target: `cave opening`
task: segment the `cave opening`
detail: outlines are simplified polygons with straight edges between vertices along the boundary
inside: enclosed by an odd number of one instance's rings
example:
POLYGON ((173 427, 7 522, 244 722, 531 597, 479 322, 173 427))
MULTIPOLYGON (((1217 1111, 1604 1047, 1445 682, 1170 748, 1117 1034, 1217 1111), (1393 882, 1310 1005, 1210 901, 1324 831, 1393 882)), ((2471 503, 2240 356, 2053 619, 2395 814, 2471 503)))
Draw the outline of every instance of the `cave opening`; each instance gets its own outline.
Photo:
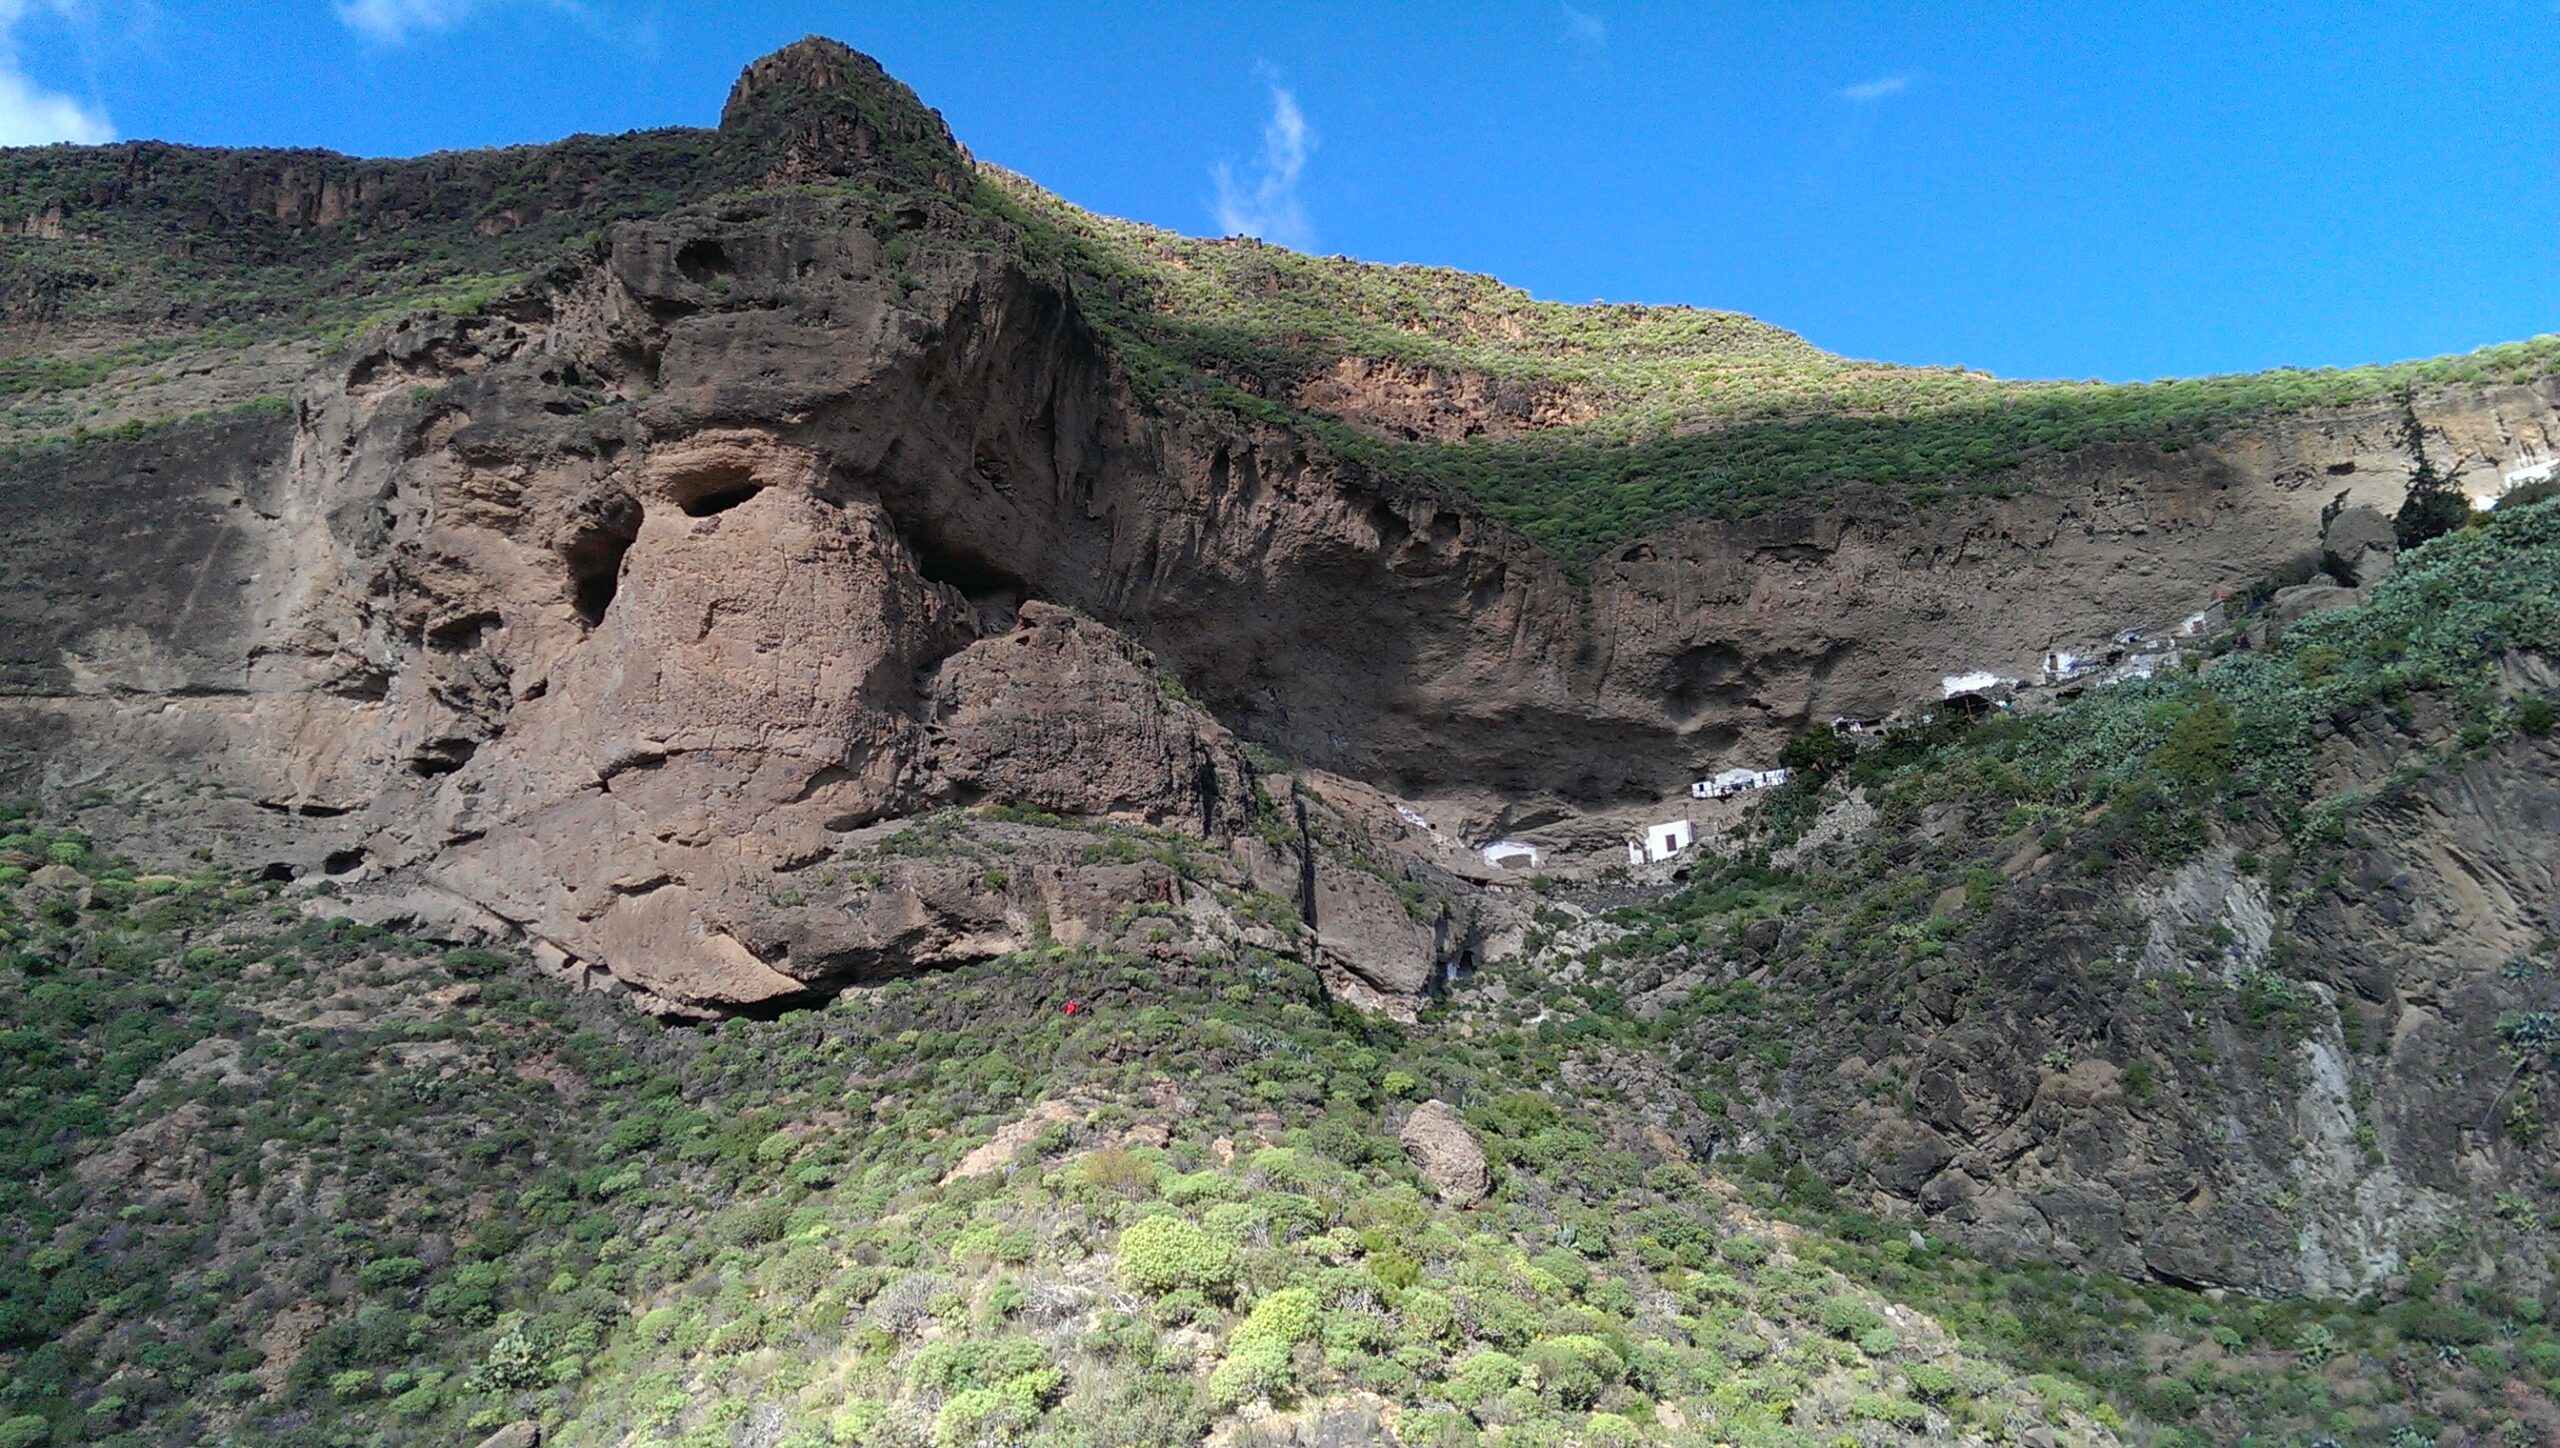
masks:
POLYGON ((680 275, 697 284, 708 284, 715 278, 733 274, 734 267, 719 240, 711 238, 698 238, 683 245, 675 255, 675 264, 680 275))
POLYGON ((591 628, 601 624, 618 591, 624 558, 639 532, 643 512, 637 503, 626 498, 610 501, 576 531, 561 550, 569 580, 571 604, 581 620, 591 628))
POLYGON ((679 506, 688 517, 701 518, 727 511, 749 500, 762 491, 762 486, 752 482, 708 492, 688 497, 679 506))

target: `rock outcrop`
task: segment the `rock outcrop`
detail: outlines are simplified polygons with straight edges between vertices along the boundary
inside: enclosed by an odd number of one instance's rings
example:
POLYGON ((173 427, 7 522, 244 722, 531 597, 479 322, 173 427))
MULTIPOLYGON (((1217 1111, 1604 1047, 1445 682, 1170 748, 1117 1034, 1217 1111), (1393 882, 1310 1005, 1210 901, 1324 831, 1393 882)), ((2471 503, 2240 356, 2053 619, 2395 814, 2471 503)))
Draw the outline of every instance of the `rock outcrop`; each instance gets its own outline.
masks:
MULTIPOLYGON (((1220 847, 1259 835, 1241 737, 1427 807, 1459 839, 1530 827, 1614 840, 1583 815, 1665 799, 1715 763, 1765 756, 1806 723, 1923 696, 1953 667, 2029 672, 2044 650, 2167 619, 2329 546, 2361 579, 2380 544, 2337 525, 2396 507, 2411 428, 2403 403, 2280 417, 2177 450, 2100 446, 2030 462, 2004 497, 1953 497, 1923 510, 1856 487, 1745 519, 1683 522, 1611 551, 1580 577, 1458 495, 1376 476, 1313 433, 1150 401, 1096 336, 1075 285, 975 198, 969 162, 931 111, 852 51, 810 41, 750 68, 713 132, 656 137, 751 190, 619 225, 477 313, 387 324, 315 364, 285 406, 44 454, 0 478, 0 775, 59 798, 107 780, 249 854, 446 902, 447 914, 529 934, 564 963, 676 1012, 750 1008, 986 939, 1023 903, 921 879, 823 929, 768 921, 759 906, 864 831, 952 806, 1002 806, 1163 826, 1220 847)), ((1287 821, 1259 878, 1310 923, 1321 960, 1344 988, 1403 1012, 1468 945, 1450 890, 1287 821)), ((1574 399, 1455 374, 1355 362, 1302 400, 1385 435, 1456 437, 1572 422, 1574 399)), ((242 159, 234 191, 293 225, 376 229, 482 184, 452 164, 307 161, 297 183, 242 159)), ((2549 435, 2560 387, 2458 389, 2417 402, 2418 434, 2458 473, 2513 438, 2549 435)), ((115 195, 154 185, 140 151, 115 195)))
POLYGON ((1423 1179, 1441 1199, 1459 1206, 1471 1206, 1489 1194, 1491 1181, 1488 1162, 1483 1150, 1453 1108, 1435 1098, 1417 1106, 1399 1132, 1399 1140, 1423 1179))

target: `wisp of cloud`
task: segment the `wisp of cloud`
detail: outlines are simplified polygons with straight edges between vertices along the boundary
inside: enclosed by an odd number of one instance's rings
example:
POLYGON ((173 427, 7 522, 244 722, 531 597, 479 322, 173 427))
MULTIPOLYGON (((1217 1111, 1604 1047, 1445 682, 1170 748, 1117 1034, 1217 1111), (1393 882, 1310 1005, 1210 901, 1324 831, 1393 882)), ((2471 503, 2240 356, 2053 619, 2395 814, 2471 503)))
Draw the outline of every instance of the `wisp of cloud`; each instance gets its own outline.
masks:
POLYGON ((1292 91, 1268 79, 1273 111, 1263 130, 1263 149, 1250 184, 1240 181, 1230 163, 1222 161, 1211 170, 1216 190, 1214 214, 1222 234, 1249 236, 1300 249, 1311 246, 1315 237, 1297 190, 1308 156, 1317 142, 1292 91))
MULTIPOLYGON (((96 145, 115 139, 115 129, 105 114, 64 95, 44 90, 26 75, 18 53, 17 28, 37 5, 27 0, 0 0, 0 146, 23 146, 67 142, 96 145)), ((60 13, 64 6, 46 2, 42 7, 60 13)))
POLYGON ((399 45, 416 34, 447 29, 462 21, 474 6, 476 0, 336 0, 333 9, 340 22, 372 42, 384 45, 399 45))
POLYGON ((1853 103, 1869 103, 1898 95, 1909 88, 1911 81, 1909 76, 1898 75, 1884 77, 1843 88, 1837 93, 1840 98, 1853 103))
POLYGON ((1608 38, 1608 28, 1604 19, 1599 15, 1581 10, 1568 3, 1560 6, 1564 20, 1565 37, 1574 43, 1595 49, 1605 46, 1608 38))

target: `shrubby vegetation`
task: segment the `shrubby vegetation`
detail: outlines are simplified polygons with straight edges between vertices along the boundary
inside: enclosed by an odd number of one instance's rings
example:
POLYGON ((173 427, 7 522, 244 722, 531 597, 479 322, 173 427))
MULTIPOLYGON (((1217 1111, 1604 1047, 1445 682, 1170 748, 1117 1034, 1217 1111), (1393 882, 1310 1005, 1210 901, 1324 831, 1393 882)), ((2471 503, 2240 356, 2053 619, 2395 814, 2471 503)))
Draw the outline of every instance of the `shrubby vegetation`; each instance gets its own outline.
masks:
MULTIPOLYGON (((1193 972, 1052 949, 766 1021, 670 1032, 536 981, 514 960, 309 917, 272 882, 145 873, 18 819, 5 837, 0 1087, 10 1099, 0 1211, 0 1382, 17 1442, 456 1442, 522 1416, 547 1421, 550 1441, 839 1444, 1187 1442, 1236 1412, 1379 1412, 1406 1441, 1815 1443, 1865 1424, 1932 1441, 1997 1438, 2021 1423, 2104 1424, 2115 1411, 2063 1379, 2032 1387, 2000 1359, 1886 1303, 1772 1218, 1776 1188, 1735 1189, 1629 1147, 1513 1033, 1427 1042, 1334 1005, 1300 966, 1252 957, 1193 972), (1399 1096, 1418 1090, 1462 1101, 1503 1171, 1495 1199, 1463 1215, 1437 1204, 1412 1176, 1388 1130, 1399 1096), (996 1129, 1042 1101, 1076 1104, 993 1171, 952 1174, 996 1129)), ((1957 1271, 1951 1253, 1895 1253, 1957 1271)))
POLYGON ((2467 385, 2540 379, 2560 365, 2560 335, 2426 361, 2122 384, 2008 381, 1960 368, 1905 367, 1843 359, 1744 315, 1688 308, 1544 303, 1492 279, 1442 268, 1374 265, 1305 255, 1247 240, 1203 241, 1082 212, 1016 177, 989 172, 980 204, 1020 226, 1030 255, 1079 274, 1078 295, 1144 390, 1157 397, 1313 431, 1339 452, 1380 472, 1449 486, 1569 560, 1586 560, 1648 529, 1690 514, 1747 515, 1785 497, 1820 497, 1850 484, 1900 489, 1920 501, 1951 488, 2000 491, 2002 475, 2034 455, 2118 442, 2177 448, 2256 417, 2467 385), (1560 425, 1523 437, 1420 442, 1383 440, 1294 405, 1298 387, 1348 359, 1489 379, 1550 410, 1560 425))

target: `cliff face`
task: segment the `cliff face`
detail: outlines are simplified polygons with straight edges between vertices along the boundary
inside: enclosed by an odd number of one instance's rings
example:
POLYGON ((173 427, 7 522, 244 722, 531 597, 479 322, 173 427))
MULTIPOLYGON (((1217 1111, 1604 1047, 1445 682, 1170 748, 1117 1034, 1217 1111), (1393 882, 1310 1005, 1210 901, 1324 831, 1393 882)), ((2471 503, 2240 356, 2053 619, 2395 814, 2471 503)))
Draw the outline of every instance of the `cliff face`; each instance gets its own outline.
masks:
MULTIPOLYGON (((1076 937, 1150 948, 1132 910, 1205 910, 1183 867, 1114 857, 1058 822, 1117 821, 1203 844, 1295 918, 1221 926, 1321 962, 1340 991, 1406 1014, 1445 970, 1518 940, 1519 910, 1388 850, 1396 804, 1466 844, 1509 830, 1614 851, 1621 816, 1729 763, 1762 763, 1807 724, 1928 699, 1946 672, 2031 673, 2041 653, 2157 626, 2318 554, 2328 510, 2397 507, 2418 445, 2444 470, 2476 477, 2560 430, 2560 383, 2443 388, 2415 401, 2287 414, 2175 450, 2118 444, 2038 457, 1983 493, 1926 504, 1868 489, 1655 531, 1574 572, 1458 495, 1379 477, 1313 431, 1148 400, 1101 339, 1074 281, 991 232, 941 124, 858 56, 802 47, 750 70, 704 155, 766 189, 624 223, 471 316, 386 323, 312 364, 288 403, 20 457, 0 481, 0 768, 56 800, 114 791, 125 818, 338 879, 390 912, 525 933, 560 967, 677 1016, 765 1008, 867 980, 1076 937), (984 844, 927 859, 897 844, 902 827, 951 806, 1014 807, 984 844), (1245 739, 1335 777, 1336 809, 1264 776, 1245 739)), ((2550 880, 2544 758, 2502 755, 2394 821, 2300 925, 2383 1052, 2355 1073, 2319 1038, 2237 1134, 2201 1109, 2149 1114, 2108 1077, 2040 1052, 2119 1008, 2091 966, 2109 903, 2049 882, 1983 940, 1981 1000, 1926 989, 1901 1023, 1854 1002, 1862 1069, 1893 1056, 1915 1088, 1906 1111, 1842 1102, 1812 1137, 1840 1175, 1987 1243, 2203 1283, 2345 1291, 2396 1261, 2394 1233, 2458 1213, 2516 1167, 2467 1123, 2490 1074, 2477 965, 2529 931, 2550 880), (2396 1173, 2363 1177, 2337 1106, 2351 1074, 2383 1094, 2396 1173), (2195 1196, 2300 1174, 2315 1225, 2195 1196), (2399 915, 2413 873, 2480 909, 2399 915)), ((1504 435, 1581 421, 1574 398, 1352 360, 1299 392, 1304 407, 1402 437, 1504 435)), ((297 226, 392 226, 424 171, 341 176, 336 160, 243 183, 240 196, 297 226)), ((2168 884, 2149 908, 2246 931, 2227 856, 2220 876, 2168 884)))
MULTIPOLYGON (((1923 510, 1859 491, 1742 521, 1695 521, 1614 550, 1583 582, 1457 497, 1377 480, 1305 436, 1141 404, 1086 327, 1071 287, 995 247, 951 195, 960 154, 911 96, 834 52, 799 51, 749 73, 723 123, 773 177, 829 167, 903 187, 893 208, 872 192, 776 191, 612 229, 592 251, 470 319, 396 323, 318 365, 281 416, 232 419, 35 461, 10 480, 9 731, 19 774, 58 788, 94 773, 207 782, 305 823, 299 858, 415 875, 670 1003, 713 1007, 797 993, 832 977, 745 950, 731 916, 853 830, 950 803, 1010 802, 1174 824, 1216 841, 1239 833, 1248 772, 1224 727, 1415 802, 1466 839, 1655 800, 1722 763, 1763 760, 1806 722, 1927 697, 1940 674, 1974 666, 2024 674, 2043 651, 2170 619, 2315 547, 2325 504, 2395 505, 2407 463, 2397 408, 2295 416, 2186 450, 2089 449, 2031 465, 2002 498, 1962 497, 1923 510)), ((2552 426, 2550 385, 2439 395, 2420 414, 2447 456, 2493 455, 2552 426)))

